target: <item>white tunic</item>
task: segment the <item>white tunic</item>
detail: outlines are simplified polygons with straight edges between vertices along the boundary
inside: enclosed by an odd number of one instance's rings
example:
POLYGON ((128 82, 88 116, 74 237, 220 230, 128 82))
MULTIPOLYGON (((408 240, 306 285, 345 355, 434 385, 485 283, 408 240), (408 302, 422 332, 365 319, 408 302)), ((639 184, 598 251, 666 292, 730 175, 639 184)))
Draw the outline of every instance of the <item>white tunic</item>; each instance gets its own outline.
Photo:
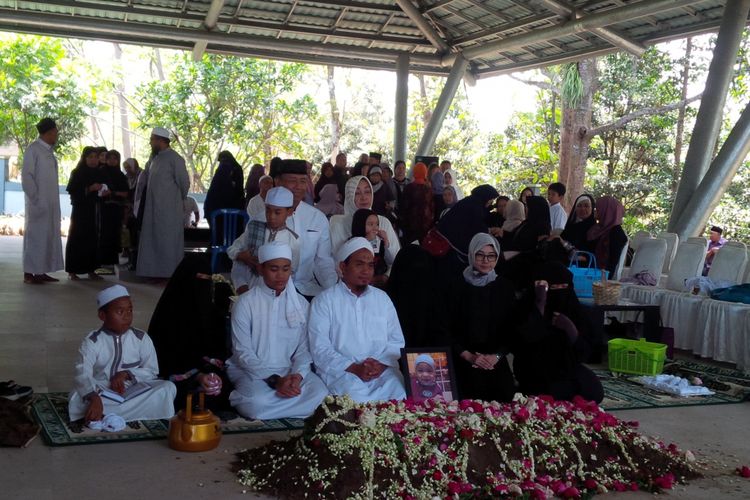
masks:
MULTIPOLYGON (((317 296, 322 290, 333 286, 337 281, 338 277, 332 255, 331 241, 328 220, 321 211, 304 202, 300 202, 294 212, 286 221, 286 226, 296 233, 299 237, 299 264, 294 276, 294 282, 298 291, 307 296, 317 296)), ((265 211, 254 218, 256 220, 265 221, 265 211)))
POLYGON ((550 211, 551 231, 556 231, 554 230, 562 231, 565 227, 568 217, 567 213, 560 203, 556 203, 550 207, 550 211))
POLYGON ((147 382, 153 389, 120 404, 103 397, 104 415, 114 413, 129 421, 147 419, 169 419, 174 413, 173 401, 176 393, 176 387, 171 382, 157 379, 158 369, 157 355, 150 337, 141 330, 131 328, 121 335, 117 335, 102 329, 91 332, 83 341, 79 350, 79 355, 75 368, 74 390, 69 397, 69 413, 71 422, 84 417, 89 403, 84 398, 101 387, 110 388, 110 378, 120 371, 130 372, 133 382, 147 382))
POLYGON ((387 294, 370 285, 360 297, 352 293, 345 283, 341 282, 323 292, 313 300, 308 325, 310 348, 316 369, 332 394, 342 395, 347 394, 358 402, 405 398, 403 379, 398 366, 400 350, 404 345, 404 339, 395 308, 387 294), (345 371, 352 363, 360 363, 369 357, 379 361, 388 367, 379 378, 366 383, 355 375, 345 371))
POLYGON ((184 256, 183 200, 187 197, 190 182, 183 158, 169 147, 154 157, 147 168, 148 176, 145 198, 145 205, 139 245, 137 265, 137 276, 164 278, 170 277, 184 256))
POLYGON ((260 215, 265 213, 265 202, 263 198, 258 194, 249 200, 247 207, 247 212, 252 219, 260 215))
POLYGON ((22 173, 22 184, 25 202, 25 213, 23 247, 23 269, 25 273, 42 274, 60 270, 64 268, 61 235, 61 214, 59 197, 58 164, 51 146, 39 138, 30 144, 24 153, 22 173))
MULTIPOLYGON (((262 282, 262 278, 256 273, 252 272, 249 266, 240 261, 236 260, 237 255, 241 252, 248 249, 250 243, 248 240, 247 230, 237 238, 227 250, 227 254, 232 261, 231 280, 235 289, 245 286, 251 288, 262 282)), ((299 250, 300 243, 299 238, 286 229, 283 229, 278 231, 274 237, 274 241, 278 241, 289 245, 292 251, 292 276, 293 278, 299 266, 299 250)), ((271 231, 266 227, 264 234, 264 243, 270 242, 271 231)))
POLYGON ((311 360, 305 324, 309 308, 307 300, 295 291, 291 279, 286 289, 278 296, 262 282, 239 298, 232 311, 232 334, 233 354, 228 363, 228 374, 235 387, 230 396, 230 402, 242 416, 259 419, 290 418, 304 418, 312 414, 328 392, 320 378, 311 371, 311 360), (290 398, 281 397, 263 381, 272 375, 284 376, 296 373, 302 375, 301 395, 290 398))

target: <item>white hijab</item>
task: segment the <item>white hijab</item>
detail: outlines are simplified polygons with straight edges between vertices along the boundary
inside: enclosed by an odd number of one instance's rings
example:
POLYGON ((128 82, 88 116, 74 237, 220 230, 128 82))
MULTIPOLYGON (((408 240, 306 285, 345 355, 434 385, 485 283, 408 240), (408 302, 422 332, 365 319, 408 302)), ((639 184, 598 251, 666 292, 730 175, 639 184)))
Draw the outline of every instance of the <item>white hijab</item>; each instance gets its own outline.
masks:
POLYGON ((504 212, 505 220, 502 227, 503 231, 513 231, 525 220, 525 206, 520 200, 510 200, 506 206, 504 212))
POLYGON ((458 179, 456 173, 452 169, 448 169, 443 173, 444 179, 447 174, 451 177, 450 185, 446 180, 444 185, 448 185, 454 188, 456 196, 456 201, 461 200, 464 196, 462 191, 458 184, 458 179))
POLYGON ((469 265, 464 269, 463 274, 465 281, 473 286, 482 287, 494 281, 498 277, 494 269, 486 274, 480 272, 474 269, 473 264, 475 260, 475 254, 485 246, 490 245, 494 248, 495 252, 500 256, 500 244, 494 237, 486 233, 477 233, 470 241, 468 253, 469 265))
MULTIPOLYGON (((358 209, 355 204, 355 200, 356 189, 362 180, 366 181, 372 190, 372 184, 366 176, 359 175, 351 178, 346 182, 344 196, 344 215, 335 215, 330 218, 330 227, 332 250, 335 253, 343 242, 349 239, 352 235, 351 231, 353 216, 358 209)), ((372 209, 372 200, 370 206, 365 208, 372 209)), ((383 225, 381 221, 381 229, 383 225)))

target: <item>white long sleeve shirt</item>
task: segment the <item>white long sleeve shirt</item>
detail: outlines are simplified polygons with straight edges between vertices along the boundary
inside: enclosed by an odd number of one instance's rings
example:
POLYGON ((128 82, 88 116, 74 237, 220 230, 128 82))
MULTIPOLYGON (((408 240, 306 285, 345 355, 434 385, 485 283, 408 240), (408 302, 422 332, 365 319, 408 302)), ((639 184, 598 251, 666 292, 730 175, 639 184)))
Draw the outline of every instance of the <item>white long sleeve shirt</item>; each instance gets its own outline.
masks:
POLYGON ((118 372, 123 371, 129 372, 134 382, 147 381, 156 379, 159 371, 157 355, 151 339, 145 331, 131 328, 120 336, 103 329, 92 331, 84 340, 81 345, 77 362, 75 366, 75 377, 74 382, 75 390, 82 399, 96 391, 99 386, 108 388, 110 379, 118 372))
POLYGON ((310 306, 306 299, 297 293, 291 280, 285 290, 278 296, 265 283, 261 283, 242 295, 232 309, 232 336, 233 354, 228 363, 241 369, 252 380, 262 380, 274 374, 284 376, 297 372, 304 377, 310 373, 311 358, 308 345, 306 322, 310 306), (296 302, 292 303, 290 294, 295 294, 296 302))
POLYGON ((355 295, 343 281, 326 290, 314 299, 312 303, 308 325, 310 348, 317 372, 326 384, 339 378, 352 363, 360 363, 369 357, 397 370, 400 350, 404 345, 404 339, 395 308, 386 293, 370 285, 361 296, 355 295))

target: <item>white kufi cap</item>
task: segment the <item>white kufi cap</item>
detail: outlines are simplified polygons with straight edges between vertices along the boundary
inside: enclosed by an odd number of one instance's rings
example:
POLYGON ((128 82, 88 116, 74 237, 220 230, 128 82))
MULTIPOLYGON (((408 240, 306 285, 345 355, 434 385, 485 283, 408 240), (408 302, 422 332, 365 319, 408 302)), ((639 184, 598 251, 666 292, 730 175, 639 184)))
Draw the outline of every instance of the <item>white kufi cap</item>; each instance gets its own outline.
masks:
POLYGON ((170 131, 163 127, 154 127, 151 132, 151 136, 152 135, 168 139, 171 139, 170 131))
POLYGON ((118 284, 119 285, 114 285, 101 291, 97 296, 97 307, 100 309, 105 306, 109 303, 119 298, 124 297, 130 297, 128 290, 123 286, 118 284))
POLYGON ((279 186, 280 187, 273 187, 266 193, 265 204, 277 207, 288 208, 293 207, 293 202, 294 200, 292 192, 287 188, 279 186))
POLYGON ((366 239, 362 237, 353 237, 341 244, 336 254, 336 262, 338 263, 342 262, 355 252, 361 249, 366 249, 374 255, 373 249, 371 243, 366 239))
POLYGON ((292 251, 289 244, 278 241, 272 241, 261 246, 258 250, 258 259, 261 264, 267 261, 277 259, 288 259, 291 263, 292 257, 292 251))

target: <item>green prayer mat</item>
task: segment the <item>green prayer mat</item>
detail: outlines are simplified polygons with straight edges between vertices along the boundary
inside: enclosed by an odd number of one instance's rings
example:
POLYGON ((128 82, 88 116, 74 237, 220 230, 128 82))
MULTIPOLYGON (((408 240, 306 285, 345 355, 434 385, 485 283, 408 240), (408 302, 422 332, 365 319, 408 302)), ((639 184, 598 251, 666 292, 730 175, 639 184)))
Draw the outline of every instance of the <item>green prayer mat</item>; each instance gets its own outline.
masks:
MULTIPOLYGON (((32 414, 39 423, 42 429, 41 433, 46 443, 51 446, 62 446, 164 439, 168 436, 169 420, 142 420, 129 423, 124 430, 116 432, 95 431, 85 427, 70 424, 68 413, 68 393, 41 393, 33 395, 32 414)), ((304 421, 300 419, 250 420, 240 417, 221 423, 222 434, 233 434, 298 430, 303 428, 304 421)))
POLYGON ((721 367, 687 359, 680 359, 665 362, 663 373, 690 379, 696 376, 702 380, 704 385, 716 394, 709 396, 700 396, 680 397, 647 388, 636 381, 637 376, 625 375, 614 375, 606 369, 598 369, 594 370, 602 382, 605 394, 601 407, 606 410, 617 410, 706 405, 732 404, 750 400, 750 375, 734 369, 721 367))

